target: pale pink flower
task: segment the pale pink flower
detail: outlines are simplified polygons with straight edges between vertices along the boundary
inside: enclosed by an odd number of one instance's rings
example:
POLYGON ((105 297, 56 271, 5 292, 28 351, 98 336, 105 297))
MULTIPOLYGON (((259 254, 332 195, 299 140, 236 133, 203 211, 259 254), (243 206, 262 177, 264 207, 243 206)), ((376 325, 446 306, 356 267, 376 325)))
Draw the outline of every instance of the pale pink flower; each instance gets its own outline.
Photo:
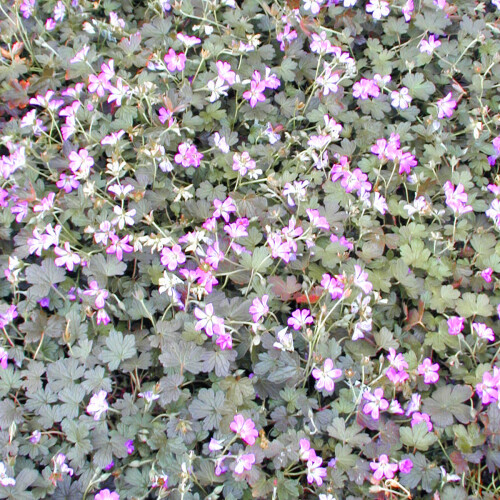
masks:
POLYGON ((317 380, 315 387, 318 390, 324 390, 328 392, 334 392, 334 380, 340 378, 342 375, 342 370, 338 369, 334 369, 333 360, 330 358, 328 358, 324 361, 322 369, 317 368, 313 369, 312 374, 313 378, 317 380))
POLYGON ((269 311, 269 308, 267 304, 269 297, 266 293, 261 299, 258 297, 254 298, 253 302, 249 309, 249 313, 253 315, 252 316, 253 322, 257 323, 259 320, 267 315, 269 311))
POLYGON ((451 91, 442 99, 438 100, 437 104, 438 110, 438 118, 441 119, 445 117, 445 116, 449 118, 453 115, 453 110, 457 107, 457 102, 453 99, 451 91))
POLYGON ((245 470, 250 471, 252 466, 255 462, 255 455, 252 453, 248 454, 244 454, 236 457, 236 464, 234 470, 235 474, 242 475, 245 470))
POLYGON ((493 330, 485 324, 483 323, 476 322, 472 323, 472 329, 481 339, 488 340, 493 343, 495 339, 495 336, 493 330))

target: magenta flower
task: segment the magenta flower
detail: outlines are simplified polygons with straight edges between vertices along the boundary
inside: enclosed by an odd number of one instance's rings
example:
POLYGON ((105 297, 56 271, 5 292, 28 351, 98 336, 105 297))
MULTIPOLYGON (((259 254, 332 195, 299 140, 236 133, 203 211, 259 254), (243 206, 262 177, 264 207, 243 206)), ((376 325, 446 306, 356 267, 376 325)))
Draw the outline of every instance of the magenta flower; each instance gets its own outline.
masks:
POLYGON ((466 318, 454 316, 450 317, 447 321, 448 329, 448 333, 451 335, 457 335, 463 331, 465 319, 466 318))
POLYGON ((232 337, 230 333, 223 330, 223 331, 219 332, 218 336, 217 337, 216 344, 218 345, 221 350, 232 349, 233 344, 232 343, 232 337))
POLYGON ((431 358, 425 358, 422 363, 418 366, 417 373, 424 376, 424 384, 430 384, 435 383, 439 380, 439 376, 438 372, 440 367, 438 363, 432 364, 431 358))
POLYGON ((370 463, 370 467, 374 472, 373 477, 376 481, 380 481, 384 476, 388 479, 392 479, 397 471, 398 469, 398 464, 391 464, 387 455, 382 453, 379 458, 379 462, 374 461, 370 463))
POLYGON ((433 429, 433 426, 430 420, 430 416, 426 413, 414 412, 412 416, 411 426, 412 428, 422 422, 425 422, 430 433, 433 429))
POLYGON ((457 105, 457 103, 452 97, 452 93, 450 92, 442 99, 438 100, 437 104, 438 110, 438 118, 441 119, 445 117, 445 116, 449 118, 453 115, 453 112, 457 105))
POLYGON ((411 459, 405 459, 401 461, 400 461, 398 465, 400 472, 404 474, 410 473, 413 467, 413 463, 411 459))
POLYGON ((484 280, 485 282, 490 283, 492 280, 493 269, 491 268, 487 268, 481 272, 481 276, 484 280))
POLYGON ((94 496, 94 500, 119 500, 120 498, 118 493, 114 492, 112 492, 108 489, 105 489, 100 491, 94 496))
POLYGON ((135 448, 134 447, 134 441, 131 439, 126 441, 125 445, 127 453, 127 454, 131 455, 130 454, 134 453, 135 448))
POLYGON ((318 390, 324 390, 328 392, 334 392, 334 380, 340 378, 342 375, 342 370, 333 368, 333 360, 330 358, 328 358, 324 361, 322 369, 317 368, 313 369, 312 374, 313 378, 317 380, 315 387, 318 390))
POLYGON ((183 71, 185 67, 186 57, 185 53, 180 52, 178 55, 171 47, 168 52, 164 57, 164 60, 167 65, 167 69, 172 72, 177 71, 183 71))
POLYGON ((399 169, 398 173, 401 175, 404 173, 410 174, 411 168, 417 166, 418 162, 416 161, 415 156, 408 152, 402 152, 400 149, 397 154, 397 158, 399 162, 399 169))
POLYGON ((235 474, 242 475, 245 470, 250 471, 252 466, 255 462, 255 455, 252 453, 248 454, 244 454, 236 457, 236 464, 234 470, 235 474))
MULTIPOLYGON (((214 242, 212 246, 207 247, 206 254, 205 262, 206 262, 214 269, 218 269, 219 263, 224 260, 224 253, 220 249, 218 242, 214 242)), ((213 219, 213 220, 215 224, 215 219, 213 219)))
POLYGON ((63 189, 66 193, 70 193, 71 192, 75 189, 77 189, 80 184, 79 182, 74 175, 66 175, 65 173, 61 173, 60 175, 60 179, 56 182, 56 186, 60 189, 63 189))
POLYGON ((287 322, 288 326, 292 327, 294 330, 298 330, 307 325, 312 324, 314 320, 311 314, 309 309, 297 309, 292 313, 292 317, 289 318, 287 322))
POLYGON ((253 446, 259 434, 255 427, 255 423, 250 418, 245 420, 244 416, 240 414, 234 416, 234 420, 230 423, 230 429, 241 437, 241 439, 251 446, 253 446))
POLYGON ((226 224, 224 227, 224 229, 228 235, 232 238, 238 238, 248 236, 247 227, 249 226, 249 222, 247 218, 238 218, 234 223, 226 224))
POLYGON ((253 300, 252 304, 249 309, 249 313, 252 314, 252 319, 254 323, 257 323, 259 320, 267 315, 269 311, 269 306, 268 308, 267 304, 269 297, 267 294, 262 296, 262 300, 258 296, 253 300))
POLYGON ((201 153, 199 153, 195 145, 191 145, 187 142, 179 144, 178 149, 178 153, 175 155, 174 160, 177 164, 180 164, 186 168, 192 166, 196 168, 200 166, 202 157, 205 156, 201 153))
POLYGON ((107 392, 102 390, 98 393, 93 395, 91 398, 86 410, 88 414, 93 415, 94 420, 99 420, 102 414, 103 414, 108 410, 109 406, 106 400, 107 392))
POLYGON ((384 392, 382 388, 376 388, 372 394, 368 389, 363 394, 363 399, 370 401, 364 405, 363 410, 364 413, 371 416, 374 420, 378 420, 380 415, 380 411, 386 411, 389 407, 389 403, 384 397, 384 392))
POLYGON ((487 340, 494 343, 495 337, 493 330, 485 325, 487 324, 477 322, 473 322, 475 323, 472 323, 472 330, 482 339, 487 340))

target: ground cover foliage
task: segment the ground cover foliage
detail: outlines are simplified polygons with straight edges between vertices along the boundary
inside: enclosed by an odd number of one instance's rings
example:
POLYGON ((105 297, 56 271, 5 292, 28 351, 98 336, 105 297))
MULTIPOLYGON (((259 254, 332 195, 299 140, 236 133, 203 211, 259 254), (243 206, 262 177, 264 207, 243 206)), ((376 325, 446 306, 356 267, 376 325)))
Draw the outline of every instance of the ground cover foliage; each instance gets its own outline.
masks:
POLYGON ((297 499, 425 498, 429 499, 500 498, 499 321, 500 221, 499 2, 427 0, 288 0, 281 2, 250 0, 53 1, 17 0, 0 4, 0 248, 0 498, 98 499, 297 499))

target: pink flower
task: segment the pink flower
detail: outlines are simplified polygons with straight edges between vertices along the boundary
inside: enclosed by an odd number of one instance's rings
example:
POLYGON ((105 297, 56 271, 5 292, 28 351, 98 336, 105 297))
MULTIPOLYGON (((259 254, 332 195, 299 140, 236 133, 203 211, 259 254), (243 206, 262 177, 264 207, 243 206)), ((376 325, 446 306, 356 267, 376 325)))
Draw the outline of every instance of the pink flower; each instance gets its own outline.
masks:
POLYGON ((223 202, 217 199, 213 200, 213 204, 216 210, 214 212, 213 217, 217 218, 222 217, 228 223, 230 218, 230 213, 236 212, 236 208, 233 200, 231 197, 227 197, 223 202))
POLYGON ((373 80, 363 78, 358 82, 353 85, 353 97, 358 98, 365 100, 370 97, 374 97, 374 98, 378 97, 380 93, 380 89, 376 82, 373 80))
POLYGON ((388 479, 392 479, 397 471, 398 469, 398 464, 393 464, 389 463, 389 459, 386 454, 382 454, 379 458, 379 462, 374 461, 370 463, 370 467, 374 472, 373 477, 376 481, 380 481, 384 476, 388 479))
POLYGON ((482 378, 482 383, 476 384, 476 390, 479 396, 481 396, 481 400, 483 404, 488 404, 495 401, 498 401, 500 384, 500 369, 496 365, 493 369, 493 374, 488 372, 484 372, 482 378))
POLYGON ((476 323, 472 323, 472 329, 481 339, 488 340, 493 343, 495 339, 494 331, 485 324, 483 323, 474 322, 476 323))
POLYGON ((287 324, 295 330, 299 330, 300 329, 308 324, 312 324, 314 320, 311 314, 309 309, 297 309, 292 313, 292 317, 288 318, 287 324))
POLYGON ((370 401, 364 405, 363 410, 364 413, 370 415, 375 420, 379 420, 380 411, 386 411, 389 407, 389 403, 384 397, 384 392, 382 388, 378 388, 374 390, 373 394, 367 389, 363 394, 363 399, 370 401))
POLYGON ((60 179, 56 182, 56 186, 60 189, 63 189, 66 193, 70 193, 71 192, 75 189, 77 189, 80 184, 79 182, 74 175, 66 175, 65 173, 61 173, 60 175, 60 179))
POLYGON ((327 290, 330 294, 333 301, 342 297, 344 293, 344 284, 341 280, 331 276, 325 273, 322 276, 321 286, 327 290))
POLYGON ((97 311, 96 318, 96 324, 98 325, 102 324, 105 325, 109 324, 111 320, 105 309, 100 309, 97 311))
POLYGON ((426 413, 414 412, 412 415, 411 427, 413 428, 416 425, 422 422, 425 422, 427 426, 428 431, 431 432, 433 428, 433 426, 430 420, 430 416, 426 413))
POLYGON ((312 374, 313 378, 317 380, 315 387, 318 390, 324 390, 328 392, 334 392, 334 380, 340 378, 342 375, 342 370, 333 368, 333 361, 331 358, 327 358, 324 362, 322 369, 317 368, 313 369, 312 374))
POLYGON ((103 97, 109 88, 109 82, 104 74, 100 73, 98 76, 91 74, 88 78, 89 82, 88 87, 88 91, 91 93, 96 93, 99 97, 103 97))
POLYGON ((438 110, 438 118, 441 119, 445 117, 445 116, 449 118, 453 115, 453 110, 457 107, 457 103, 452 97, 452 93, 450 92, 442 99, 438 100, 437 104, 438 110))
POLYGON ((95 296, 95 307, 99 309, 104 308, 105 304, 105 300, 106 300, 109 294, 106 289, 100 289, 98 282, 94 280, 89 283, 89 289, 83 292, 84 295, 89 296, 95 296))
POLYGON ((117 259, 120 261, 123 259, 123 253, 129 253, 133 251, 133 247, 127 243, 131 240, 131 235, 126 235, 121 240, 118 236, 114 235, 110 235, 111 242, 110 246, 106 248, 106 254, 116 254, 117 259))
POLYGON ((99 420, 101 415, 105 413, 108 410, 109 406, 106 400, 107 392, 102 390, 98 393, 93 395, 91 398, 86 410, 88 414, 93 415, 95 421, 99 420))
POLYGON ((446 198, 446 203, 453 211, 455 215, 462 215, 466 213, 470 212, 474 209, 470 205, 466 205, 468 200, 468 196, 465 192, 463 184, 459 183, 456 188, 453 185, 450 181, 446 181, 444 185, 444 189, 446 198))
POLYGON ((120 498, 118 493, 114 492, 112 492, 108 489, 105 489, 100 491, 94 496, 94 500, 119 500, 120 498))
POLYGON ((355 265, 354 268, 355 273, 354 276, 354 284, 363 290, 362 291, 366 294, 370 294, 373 288, 373 284, 368 280, 368 273, 362 270, 362 269, 359 265, 355 265))
POLYGON ((313 226, 319 229, 323 229, 328 230, 330 229, 329 223, 327 221, 326 217, 320 216, 319 211, 315 209, 306 209, 306 212, 312 225, 313 226))
POLYGON ((68 271, 73 271, 75 265, 80 264, 81 260, 80 256, 75 252, 71 251, 69 242, 64 242, 64 249, 57 247, 53 250, 59 257, 54 260, 56 266, 60 267, 65 266, 68 271))
POLYGON ((72 151, 69 156, 69 167, 71 171, 75 174, 79 174, 80 176, 87 177, 90 171, 90 169, 94 164, 94 160, 86 149, 82 148, 78 152, 72 151))
POLYGON ((251 471, 252 466, 255 462, 255 455, 252 453, 248 454, 244 454, 236 457, 236 464, 234 470, 235 474, 243 474, 244 470, 251 471))
POLYGON ((252 314, 252 319, 254 323, 257 323, 259 320, 267 315, 269 311, 269 306, 268 308, 267 304, 269 297, 267 294, 262 296, 262 300, 258 296, 253 300, 252 304, 249 309, 249 313, 252 314))
MULTIPOLYGON (((8 363, 8 355, 4 348, 0 346, 0 368, 5 369, 7 369, 8 363)), ((1 319, 0 322, 1 324, 1 319)))
POLYGON ((299 456, 301 460, 303 460, 307 461, 315 457, 316 453, 314 449, 311 449, 311 445, 309 440, 304 438, 303 438, 299 440, 299 456))
POLYGON ((216 62, 216 66, 218 73, 218 77, 222 80, 226 82, 230 85, 234 85, 236 82, 236 74, 233 70, 232 72, 230 63, 221 61, 220 60, 216 62))
POLYGON ((239 218, 233 223, 224 225, 224 231, 232 238, 238 238, 248 236, 247 228, 249 224, 248 218, 239 218))
POLYGON ((234 416, 234 420, 230 425, 230 429, 241 437, 241 439, 251 446, 253 446, 259 434, 255 427, 255 425, 251 418, 245 420, 244 416, 240 414, 234 416))
POLYGON ((321 467, 322 463, 322 458, 315 454, 314 457, 310 457, 307 463, 307 480, 310 485, 314 482, 320 487, 323 483, 323 479, 327 474, 326 468, 321 467))
POLYGON ((439 380, 439 376, 438 372, 440 367, 438 363, 432 364, 431 358, 425 358, 422 363, 418 366, 417 373, 424 376, 424 384, 430 384, 435 383, 439 380))
POLYGON ((414 1, 412 0, 407 0, 402 9, 402 11, 404 18, 407 23, 411 20, 411 16, 414 10, 414 1))
POLYGON ((462 332, 462 331, 464 327, 465 318, 461 317, 453 316, 455 317, 450 317, 447 321, 448 329, 448 333, 451 335, 457 335, 462 332))
POLYGON ((243 93, 243 98, 249 101, 250 107, 254 107, 258 104, 256 103, 265 101, 265 97, 264 93, 266 86, 265 82, 261 81, 261 77, 259 71, 254 71, 253 78, 250 84, 250 90, 243 93))
POLYGON ((164 57, 164 60, 167 65, 167 69, 172 72, 177 71, 183 71, 185 67, 186 57, 185 53, 180 52, 178 55, 171 47, 168 52, 164 57))
POLYGON ((224 332, 224 319, 214 315, 214 311, 213 304, 210 303, 205 306, 205 312, 197 307, 195 308, 194 313, 195 317, 199 320, 195 326, 195 330, 199 331, 203 329, 208 337, 212 337, 214 333, 219 334, 224 332))
POLYGON ((441 45, 441 42, 437 40, 436 39, 435 35, 430 35, 428 40, 422 39, 419 45, 421 53, 425 52, 429 54, 429 55, 433 53, 433 51, 441 45))
POLYGON ((162 265, 166 266, 170 271, 174 271, 179 265, 186 262, 186 257, 181 248, 180 245, 176 244, 171 248, 163 248, 161 255, 161 261, 162 265))

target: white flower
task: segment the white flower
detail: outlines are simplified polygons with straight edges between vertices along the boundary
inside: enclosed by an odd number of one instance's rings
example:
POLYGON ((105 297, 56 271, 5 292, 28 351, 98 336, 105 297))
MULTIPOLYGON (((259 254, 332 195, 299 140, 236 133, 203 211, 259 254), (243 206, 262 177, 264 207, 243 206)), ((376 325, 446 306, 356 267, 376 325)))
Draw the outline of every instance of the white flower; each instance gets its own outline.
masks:
POLYGON ((318 14, 320 10, 321 5, 323 2, 323 0, 305 0, 303 6, 304 10, 310 10, 312 14, 318 14))
POLYGON ((273 344, 273 347, 284 351, 288 351, 293 352, 294 350, 294 346, 292 333, 287 333, 288 328, 286 327, 276 333, 278 341, 273 344))
POLYGON ((371 0, 366 6, 366 12, 371 13, 374 19, 379 20, 383 17, 388 16, 390 12, 389 3, 384 0, 371 0))
POLYGON ((221 95, 227 96, 228 95, 226 91, 229 89, 229 86, 224 84, 224 80, 220 79, 219 77, 214 80, 210 80, 207 84, 207 88, 212 92, 209 101, 214 102, 219 99, 221 95))
POLYGON ((161 294, 165 292, 170 296, 173 296, 174 292, 174 288, 177 284, 181 284, 182 280, 175 275, 164 270, 163 277, 159 279, 159 286, 160 284, 159 293, 161 294))
POLYGON ((100 419, 100 416, 108 410, 109 406, 106 400, 107 392, 102 390, 92 396, 86 411, 93 416, 96 421, 100 419))
POLYGON ((0 462, 0 484, 3 486, 15 486, 16 482, 15 479, 8 477, 6 472, 6 468, 3 462, 0 462))

